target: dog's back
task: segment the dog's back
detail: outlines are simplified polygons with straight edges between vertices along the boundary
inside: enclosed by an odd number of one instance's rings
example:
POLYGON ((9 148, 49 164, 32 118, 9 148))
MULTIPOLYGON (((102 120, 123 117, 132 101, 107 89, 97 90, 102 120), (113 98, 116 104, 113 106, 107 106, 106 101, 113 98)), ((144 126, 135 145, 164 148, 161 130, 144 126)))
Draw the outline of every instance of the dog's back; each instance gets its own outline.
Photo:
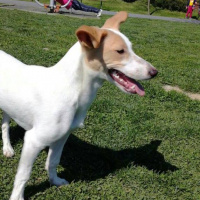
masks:
POLYGON ((1 58, 0 67, 0 108, 26 130, 28 130, 33 127, 34 121, 35 116, 41 116, 45 115, 47 109, 48 110, 49 116, 44 117, 46 118, 50 116, 51 111, 55 117, 60 110, 64 110, 63 105, 65 106, 66 102, 62 102, 63 94, 64 92, 68 98, 64 99, 66 100, 69 107, 75 103, 73 102, 77 102, 79 86, 78 87, 75 80, 74 80, 77 74, 72 75, 73 67, 72 69, 70 65, 68 68, 69 73, 64 74, 62 70, 59 70, 59 66, 54 68, 55 67, 45 67, 33 65, 27 65, 21 62, 12 56, 8 54, 3 51, 0 51, 0 60, 1 58), (55 103, 59 101, 61 103, 56 106, 55 103), (68 80, 67 84, 64 84, 64 80, 68 80), (66 76, 71 75, 69 78, 66 76))
MULTIPOLYGON (((33 118, 32 113, 34 112, 33 109, 37 103, 37 96, 38 92, 37 91, 39 87, 37 87, 37 83, 41 78, 42 75, 45 68, 36 66, 29 66, 21 62, 15 58, 8 54, 0 50, 0 61, 1 59, 0 66, 0 101, 1 109, 5 112, 12 118, 20 125, 27 130, 30 129, 33 118), (23 114, 22 112, 23 109, 23 114)), ((42 84, 40 87, 42 88, 42 84)))

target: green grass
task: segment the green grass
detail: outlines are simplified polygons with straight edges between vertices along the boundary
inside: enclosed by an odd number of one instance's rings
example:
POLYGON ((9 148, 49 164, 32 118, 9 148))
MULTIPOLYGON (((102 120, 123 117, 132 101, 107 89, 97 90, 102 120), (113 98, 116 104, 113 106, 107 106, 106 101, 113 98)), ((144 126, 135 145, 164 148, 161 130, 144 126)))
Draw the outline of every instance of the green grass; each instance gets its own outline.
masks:
MULTIPOLYGON (((120 11, 124 10, 130 12, 128 13, 141 14, 148 14, 147 1, 143 0, 139 0, 132 3, 128 3, 121 0, 103 0, 103 10, 112 11, 120 11)), ((151 5, 150 9, 150 13, 152 13, 152 15, 159 16, 174 17, 179 18, 183 18, 185 17, 185 13, 183 12, 171 11, 164 9, 154 7, 151 5)), ((82 0, 82 3, 99 8, 100 8, 100 0, 82 0)), ((48 0, 40 0, 41 3, 48 3, 48 5, 50 1, 48 0)), ((198 14, 197 11, 194 11, 192 15, 197 17, 198 14)), ((22 0, 25 1, 33 1, 31 0, 22 0)))
MULTIPOLYGON (((134 95, 126 95, 110 84, 106 82, 99 91, 96 99, 88 113, 84 129, 79 129, 71 135, 64 149, 63 155, 58 169, 59 175, 70 181, 70 185, 66 187, 50 187, 44 166, 47 152, 43 151, 39 156, 34 166, 32 175, 25 190, 26 198, 32 200, 69 200, 96 199, 137 200, 154 200, 195 200, 200 199, 200 173, 199 169, 200 163, 200 123, 200 102, 191 100, 182 94, 174 92, 167 93, 161 87, 166 84, 176 85, 187 91, 200 93, 199 85, 200 75, 200 63, 199 59, 200 43, 198 37, 200 30, 197 25, 153 20, 129 18, 121 27, 121 31, 127 35, 133 44, 134 51, 139 55, 153 64, 159 71, 159 75, 155 79, 142 83, 147 93, 144 98, 134 95)), ((41 15, 30 13, 0 9, 0 49, 4 50, 27 64, 34 64, 50 66, 58 62, 70 47, 75 43, 76 39, 74 32, 82 24, 101 26, 107 17, 103 16, 101 20, 95 19, 78 19, 62 16, 41 15), (53 23, 52 27, 49 22, 53 23)), ((11 138, 16 154, 13 158, 6 158, 0 153, 0 182, 1 200, 7 200, 11 192, 23 141, 23 131, 12 121, 11 126, 11 138)))

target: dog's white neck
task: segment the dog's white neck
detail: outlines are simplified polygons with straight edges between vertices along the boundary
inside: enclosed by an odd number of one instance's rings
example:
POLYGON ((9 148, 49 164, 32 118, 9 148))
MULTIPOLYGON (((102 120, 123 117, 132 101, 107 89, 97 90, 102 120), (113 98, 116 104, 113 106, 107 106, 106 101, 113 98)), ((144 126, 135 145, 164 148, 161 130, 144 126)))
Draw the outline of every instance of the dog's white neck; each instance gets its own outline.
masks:
POLYGON ((78 86, 80 90, 80 95, 82 96, 86 96, 85 93, 89 95, 88 99, 92 96, 88 94, 92 94, 96 92, 98 88, 102 86, 103 80, 99 77, 99 73, 91 69, 86 65, 84 57, 84 54, 81 48, 81 46, 79 42, 77 42, 66 54, 54 67, 64 74, 64 75, 68 80, 69 81, 72 77, 73 79, 73 86, 78 86))
POLYGON ((67 53, 54 67, 54 68, 62 73, 67 80, 68 84, 70 81, 71 85, 69 89, 69 84, 67 90, 76 90, 74 92, 72 91, 72 95, 77 95, 77 109, 75 115, 75 120, 73 123, 72 127, 74 128, 77 126, 81 126, 83 122, 86 115, 86 113, 90 106, 96 96, 97 90, 102 86, 103 80, 99 77, 99 73, 91 69, 86 65, 84 57, 84 54, 81 48, 81 46, 79 42, 77 42, 67 53))

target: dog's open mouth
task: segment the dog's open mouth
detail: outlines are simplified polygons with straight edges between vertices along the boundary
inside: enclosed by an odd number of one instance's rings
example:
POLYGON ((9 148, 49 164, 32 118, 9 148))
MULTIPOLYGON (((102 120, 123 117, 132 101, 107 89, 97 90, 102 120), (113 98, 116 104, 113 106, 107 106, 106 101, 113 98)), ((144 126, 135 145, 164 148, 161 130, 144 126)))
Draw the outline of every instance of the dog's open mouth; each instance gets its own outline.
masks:
POLYGON ((129 93, 133 94, 137 94, 136 93, 141 96, 144 96, 145 94, 145 92, 142 86, 138 82, 133 79, 126 76, 126 75, 119 71, 114 69, 110 69, 108 72, 112 79, 120 85, 122 89, 129 93))

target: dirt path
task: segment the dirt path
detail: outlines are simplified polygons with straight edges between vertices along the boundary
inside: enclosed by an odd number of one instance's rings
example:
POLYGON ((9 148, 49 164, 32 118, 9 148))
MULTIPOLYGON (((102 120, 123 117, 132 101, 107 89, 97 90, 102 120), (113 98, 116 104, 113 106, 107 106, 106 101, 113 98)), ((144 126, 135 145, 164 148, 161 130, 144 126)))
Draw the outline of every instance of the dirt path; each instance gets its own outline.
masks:
POLYGON ((177 86, 174 86, 167 85, 163 86, 164 90, 168 92, 169 91, 174 91, 184 94, 190 98, 190 99, 195 100, 199 100, 200 102, 200 94, 196 93, 186 92, 182 90, 177 86))
MULTIPOLYGON (((35 3, 35 1, 31 2, 22 1, 16 0, 0 0, 0 4, 1 3, 4 5, 0 5, 0 8, 13 9, 17 9, 22 10, 39 13, 47 14, 49 10, 42 7, 35 3)), ((166 17, 155 16, 149 15, 133 14, 129 14, 129 17, 138 18, 148 19, 157 20, 162 20, 175 22, 190 23, 196 24, 200 24, 200 20, 192 20, 176 18, 166 17)), ((88 17, 92 17, 96 18, 96 15, 93 13, 89 13, 78 11, 71 10, 67 10, 64 8, 60 10, 62 12, 60 13, 67 16, 69 15, 75 17, 82 17, 80 18, 88 17)), ((114 15, 116 12, 105 11, 104 10, 102 14, 109 15, 114 15)))

